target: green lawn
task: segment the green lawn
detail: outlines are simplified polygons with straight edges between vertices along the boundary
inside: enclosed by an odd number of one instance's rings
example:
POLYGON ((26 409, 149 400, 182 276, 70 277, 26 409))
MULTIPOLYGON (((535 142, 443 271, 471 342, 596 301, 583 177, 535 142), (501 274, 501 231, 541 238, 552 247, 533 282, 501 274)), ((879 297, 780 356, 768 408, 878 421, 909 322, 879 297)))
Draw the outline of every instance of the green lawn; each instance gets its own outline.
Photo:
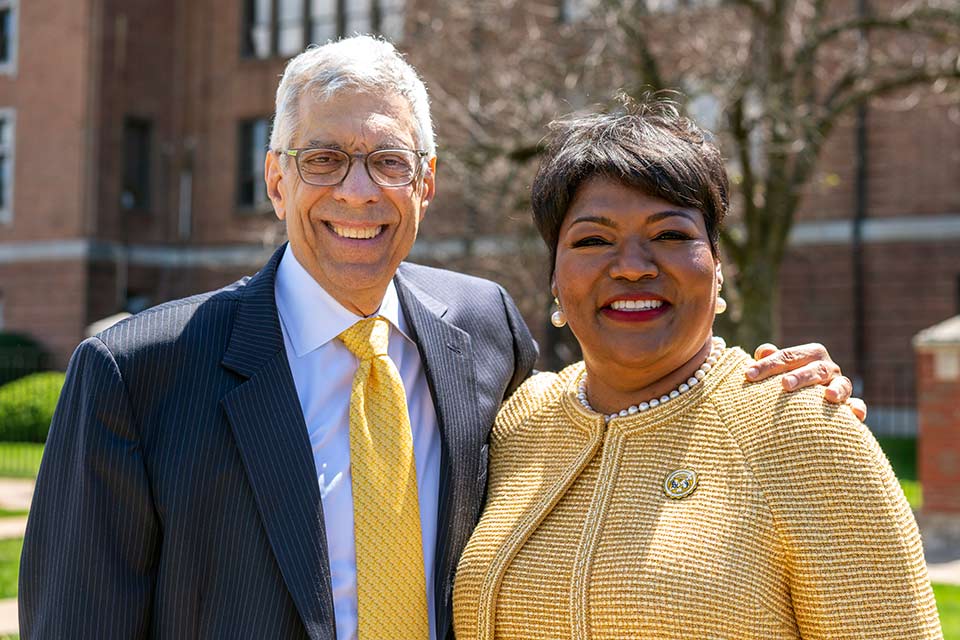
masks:
POLYGON ((39 467, 44 445, 40 443, 26 443, 0 442, 0 477, 29 478, 36 478, 39 467))
POLYGON ((20 561, 20 556, 23 544, 22 538, 17 538, 13 539, 6 539, 0 540, 0 599, 7 598, 13 598, 17 596, 17 586, 20 561))
POLYGON ((903 438, 881 437, 878 441, 888 458, 909 503, 914 510, 918 510, 922 505, 922 493, 920 484, 917 477, 917 455, 915 438, 903 438))
POLYGON ((960 640, 960 586, 939 584, 934 584, 933 587, 937 602, 943 632, 944 640, 960 640))

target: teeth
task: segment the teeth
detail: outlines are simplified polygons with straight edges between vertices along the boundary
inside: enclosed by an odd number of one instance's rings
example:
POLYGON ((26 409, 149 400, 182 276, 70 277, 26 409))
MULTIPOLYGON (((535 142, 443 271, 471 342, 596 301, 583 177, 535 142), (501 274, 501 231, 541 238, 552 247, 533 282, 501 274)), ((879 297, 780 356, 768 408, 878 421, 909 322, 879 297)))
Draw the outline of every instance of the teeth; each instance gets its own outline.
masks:
POLYGON ((659 300, 617 300, 610 304, 611 309, 623 311, 638 311, 655 309, 660 307, 663 305, 663 301, 659 300))
POLYGON ((345 238, 354 239, 370 239, 376 237, 382 230, 384 226, 370 227, 344 227, 331 223, 327 225, 338 235, 345 238))

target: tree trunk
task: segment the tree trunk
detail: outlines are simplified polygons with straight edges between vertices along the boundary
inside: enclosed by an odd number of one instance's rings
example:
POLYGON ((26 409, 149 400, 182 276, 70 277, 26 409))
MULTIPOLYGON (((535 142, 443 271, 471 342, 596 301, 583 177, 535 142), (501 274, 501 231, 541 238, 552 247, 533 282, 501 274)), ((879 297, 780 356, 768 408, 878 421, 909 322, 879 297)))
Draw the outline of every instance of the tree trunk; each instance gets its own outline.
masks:
POLYGON ((779 337, 778 306, 779 288, 779 264, 770 257, 764 256, 755 258, 739 266, 739 271, 735 279, 740 312, 738 321, 729 324, 724 336, 731 345, 738 345, 751 353, 760 344, 766 342, 778 343, 779 337))

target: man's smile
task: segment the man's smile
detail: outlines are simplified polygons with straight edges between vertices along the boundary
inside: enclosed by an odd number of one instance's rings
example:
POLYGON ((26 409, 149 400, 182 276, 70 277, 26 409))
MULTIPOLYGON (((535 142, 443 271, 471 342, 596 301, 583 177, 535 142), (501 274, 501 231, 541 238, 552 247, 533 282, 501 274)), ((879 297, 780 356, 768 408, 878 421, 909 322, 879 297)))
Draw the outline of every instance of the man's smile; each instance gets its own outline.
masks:
POLYGON ((387 225, 377 225, 349 226, 331 222, 323 223, 336 235, 343 238, 365 240, 372 239, 380 235, 387 225))

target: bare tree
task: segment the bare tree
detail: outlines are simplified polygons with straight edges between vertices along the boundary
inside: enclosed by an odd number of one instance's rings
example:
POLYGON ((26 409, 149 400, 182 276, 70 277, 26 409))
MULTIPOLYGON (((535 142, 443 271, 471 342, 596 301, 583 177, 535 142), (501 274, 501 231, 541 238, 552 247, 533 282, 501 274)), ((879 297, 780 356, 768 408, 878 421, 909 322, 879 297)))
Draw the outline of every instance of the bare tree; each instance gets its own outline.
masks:
MULTIPOLYGON (((525 207, 531 160, 537 155, 545 124, 554 117, 609 98, 619 90, 636 95, 654 89, 673 89, 689 96, 688 107, 716 133, 727 156, 734 190, 730 224, 722 237, 736 309, 726 333, 742 344, 756 344, 775 336, 779 271, 793 223, 828 136, 842 119, 872 99, 915 91, 955 89, 960 73, 960 0, 895 1, 891 0, 598 0, 544 0, 522 3, 510 0, 437 3, 440 10, 419 13, 416 62, 429 71, 429 81, 446 140, 446 155, 454 182, 461 184, 461 195, 474 208, 471 234, 495 226, 488 218, 525 207)), ((517 223, 513 232, 528 233, 530 229, 517 223)))

